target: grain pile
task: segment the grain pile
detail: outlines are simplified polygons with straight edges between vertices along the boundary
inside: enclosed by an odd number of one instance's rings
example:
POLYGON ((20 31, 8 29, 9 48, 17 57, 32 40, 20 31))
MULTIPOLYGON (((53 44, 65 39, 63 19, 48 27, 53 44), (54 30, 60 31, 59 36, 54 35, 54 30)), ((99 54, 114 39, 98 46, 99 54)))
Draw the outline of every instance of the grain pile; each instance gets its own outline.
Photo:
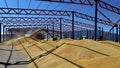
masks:
POLYGON ((120 50, 120 44, 112 41, 99 41, 109 47, 111 47, 115 49, 120 50))
MULTIPOLYGON (((117 50, 111 47, 106 46, 103 44, 99 42, 96 42, 92 40, 75 40, 73 41, 67 42, 54 51, 48 55, 44 57, 40 58, 34 61, 39 65, 40 68, 69 68, 67 67, 72 68, 78 68, 82 67, 89 68, 112 68, 116 67, 114 68, 120 68, 116 66, 120 66, 120 61, 119 63, 120 58, 119 56, 120 54, 120 50, 117 50)), ((34 64, 31 64, 27 67, 30 68, 35 68, 34 64)))
MULTIPOLYGON (((109 41, 105 41, 97 42, 93 40, 85 39, 87 40, 81 40, 63 39, 55 41, 53 41, 50 39, 47 41, 37 41, 32 38, 34 38, 32 34, 32 37, 24 37, 17 39, 16 39, 12 41, 15 46, 24 53, 26 53, 27 54, 25 50, 23 49, 25 48, 31 57, 34 58, 37 56, 43 55, 42 56, 35 59, 34 63, 32 63, 28 64, 28 68, 36 68, 35 63, 36 63, 39 68, 119 68, 120 66, 120 48, 120 44, 113 42, 109 41), (23 45, 24 47, 24 48, 22 47, 23 45)), ((32 59, 29 56, 28 60, 32 59)), ((11 42, 10 40, 9 43, 11 42)))

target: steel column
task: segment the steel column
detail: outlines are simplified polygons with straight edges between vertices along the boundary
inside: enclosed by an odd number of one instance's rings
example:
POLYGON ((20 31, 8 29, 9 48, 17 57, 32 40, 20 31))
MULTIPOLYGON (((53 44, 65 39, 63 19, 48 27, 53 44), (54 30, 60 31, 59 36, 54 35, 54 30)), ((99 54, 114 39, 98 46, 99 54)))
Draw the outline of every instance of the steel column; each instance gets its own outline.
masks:
POLYGON ((4 34, 5 30, 4 32, 5 28, 4 30, 5 26, 4 24, 3 27, 3 43, 5 40, 5 32, 4 34))
POLYGON ((12 30, 10 33, 10 41, 12 38, 12 30))
POLYGON ((80 36, 80 35, 79 31, 77 31, 78 33, 78 40, 80 36))
POLYGON ((114 27, 113 29, 113 42, 114 40, 114 27))
POLYGON ((6 40, 4 41, 7 41, 7 27, 6 30, 6 40))
POLYGON ((118 42, 118 27, 117 29, 118 25, 116 28, 116 42, 118 42))
POLYGON ((62 19, 60 17, 60 39, 62 39, 62 20, 61 22, 62 19))
POLYGON ((101 35, 101 28, 99 26, 99 39, 101 35))
POLYGON ((111 37, 112 33, 110 31, 110 40, 112 40, 112 35, 111 37))
POLYGON ((95 39, 96 41, 97 33, 97 22, 98 18, 97 20, 98 12, 97 14, 98 8, 98 0, 95 0, 95 39))
MULTIPOLYGON (((119 31, 119 44, 120 42, 120 30, 119 31)), ((119 27, 120 28, 120 24, 119 27)))
POLYGON ((55 34, 54 27, 54 22, 52 23, 52 27, 53 31, 52 29, 53 33, 53 38, 54 36, 54 32, 55 34))
POLYGON ((9 39, 8 27, 7 29, 6 27, 6 41, 10 40, 9 39))
POLYGON ((104 35, 104 30, 102 26, 102 38, 104 35))
POLYGON ((87 36, 88 38, 88 33, 89 33, 87 28, 87 36))
POLYGON ((74 11, 72 11, 72 39, 74 39, 74 11))
POLYGON ((80 40, 82 37, 82 29, 80 32, 80 40))
POLYGON ((91 38, 91 30, 89 30, 89 35, 91 38))
POLYGON ((0 23, 0 43, 2 43, 2 36, 1 31, 2 27, 2 23, 0 23))
POLYGON ((49 28, 48 30, 48 24, 47 27, 47 41, 48 39, 48 32, 49 28))

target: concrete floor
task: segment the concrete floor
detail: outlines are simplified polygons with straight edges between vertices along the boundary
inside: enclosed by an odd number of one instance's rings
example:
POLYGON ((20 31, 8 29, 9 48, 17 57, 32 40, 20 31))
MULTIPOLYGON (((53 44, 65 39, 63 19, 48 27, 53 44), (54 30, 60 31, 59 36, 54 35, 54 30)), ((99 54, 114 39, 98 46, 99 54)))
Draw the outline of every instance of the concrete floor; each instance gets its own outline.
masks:
POLYGON ((27 56, 20 52, 21 51, 16 50, 14 46, 7 46, 0 44, 0 68, 27 68, 27 63, 25 63, 23 62, 27 60, 27 56))

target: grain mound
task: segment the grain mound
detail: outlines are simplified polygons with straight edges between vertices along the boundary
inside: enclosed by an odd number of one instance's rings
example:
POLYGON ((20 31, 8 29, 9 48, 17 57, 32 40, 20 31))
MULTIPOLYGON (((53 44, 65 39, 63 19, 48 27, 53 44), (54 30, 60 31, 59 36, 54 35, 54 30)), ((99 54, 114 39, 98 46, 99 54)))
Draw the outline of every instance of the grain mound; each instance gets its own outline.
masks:
POLYGON ((120 46, 120 44, 116 42, 110 41, 106 40, 108 41, 99 41, 102 43, 106 44, 110 44, 111 46, 111 44, 116 46, 120 46))
POLYGON ((120 59, 120 56, 114 56, 112 57, 105 57, 92 59, 86 60, 81 60, 83 61, 79 60, 76 60, 76 63, 79 64, 85 68, 119 68, 120 66, 120 61, 119 63, 120 59))
POLYGON ((120 50, 120 44, 112 41, 99 41, 109 47, 116 48, 114 49, 120 50))
MULTIPOLYGON (((67 67, 72 68, 81 68, 79 67, 83 68, 81 67, 90 68, 113 68, 115 65, 115 67, 120 64, 118 61, 114 61, 117 59, 119 60, 119 57, 115 57, 111 58, 111 60, 109 60, 110 57, 115 56, 119 56, 120 54, 120 50, 117 50, 111 47, 106 46, 103 44, 102 43, 91 40, 72 40, 74 41, 70 41, 66 42, 63 44, 57 49, 48 55, 44 57, 40 58, 35 61, 38 65, 41 68, 67 68, 65 67, 69 68, 67 67), (115 62, 117 63, 112 63, 112 60, 114 62, 115 62), (102 60, 102 62, 101 62, 98 60, 102 60), (111 62, 111 63, 108 63, 108 61, 111 62), (112 64, 113 65, 108 65, 108 64, 112 64), (107 58, 109 59, 106 59, 107 58), (103 63, 104 62, 106 63, 103 63), (101 64, 103 65, 100 65, 101 64), (93 66, 90 66, 91 65, 93 66)), ((27 67, 30 68, 36 67, 32 64, 31 64, 27 67)))
MULTIPOLYGON (((40 31, 36 31, 34 34, 29 37, 23 37, 7 42, 7 44, 9 44, 13 43, 14 47, 15 46, 24 53, 27 54, 27 51, 32 58, 32 59, 35 58, 37 56, 42 55, 42 56, 38 58, 34 61, 38 66, 40 68, 119 68, 120 66, 120 48, 120 44, 111 41, 107 41, 97 42, 93 40, 85 39, 87 40, 81 40, 63 39, 55 41, 54 41, 50 39, 46 41, 44 40, 39 41, 37 40, 36 42, 35 35, 40 31), (26 52, 25 50, 26 48, 26 52)), ((35 65, 32 63, 31 62, 28 66, 28 68, 35 68, 35 65)), ((30 60, 31 59, 28 55, 28 60, 30 60)))

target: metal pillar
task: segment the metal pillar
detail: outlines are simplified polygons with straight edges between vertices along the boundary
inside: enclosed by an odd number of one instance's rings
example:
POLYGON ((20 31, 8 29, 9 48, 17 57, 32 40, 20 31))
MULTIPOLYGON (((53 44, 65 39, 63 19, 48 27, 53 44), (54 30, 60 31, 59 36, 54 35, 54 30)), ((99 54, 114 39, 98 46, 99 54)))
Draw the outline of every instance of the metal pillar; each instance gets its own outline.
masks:
POLYGON ((69 35, 67 31, 65 34, 67 39, 69 35))
POLYGON ((8 40, 10 40, 11 36, 11 32, 8 31, 8 40))
POLYGON ((91 34, 91 30, 89 30, 89 36, 92 37, 91 34))
POLYGON ((62 19, 60 17, 60 39, 62 39, 62 20, 61 22, 62 19))
POLYGON ((101 35, 101 28, 99 28, 99 39, 101 35))
MULTIPOLYGON (((120 30, 119 31, 119 43, 120 41, 120 30)), ((119 27, 120 28, 120 24, 119 27)))
POLYGON ((112 36, 111 35, 112 33, 110 31, 110 40, 112 40, 112 36))
POLYGON ((0 23, 0 43, 2 43, 2 40, 1 35, 2 37, 1 31, 2 27, 2 23, 0 23))
POLYGON ((72 39, 74 39, 74 11, 72 11, 72 39))
POLYGON ((102 26, 102 38, 104 35, 104 30, 102 26))
POLYGON ((87 30, 87 38, 88 36, 88 28, 87 30))
POLYGON ((10 33, 10 41, 12 38, 12 30, 10 33))
POLYGON ((52 25, 53 29, 53 38, 55 33, 54 30, 54 21, 52 25))
POLYGON ((97 14, 98 8, 98 0, 95 0, 95 39, 96 41, 97 33, 97 20, 98 12, 97 14))
POLYGON ((7 27, 6 30, 6 42, 7 40, 7 36, 8 38, 7 33, 7 27))
POLYGON ((47 41, 48 39, 48 32, 49 28, 48 30, 48 24, 47 27, 47 41))
POLYGON ((104 37, 104 31, 103 27, 101 27, 101 31, 100 36, 101 34, 100 39, 101 41, 104 37))
POLYGON ((80 38, 82 38, 82 29, 80 32, 80 38))
MULTIPOLYGON (((118 42, 118 28, 116 28, 116 42, 118 42)), ((117 27, 118 27, 118 26, 117 25, 117 27)))
POLYGON ((80 37, 79 31, 77 31, 78 35, 77 39, 78 38, 80 37))
POLYGON ((5 37, 4 34, 4 30, 5 26, 3 24, 3 41, 5 41, 4 38, 5 37))
POLYGON ((69 32, 69 38, 71 38, 71 32, 69 32))
POLYGON ((113 42, 114 40, 114 27, 113 29, 113 42))

